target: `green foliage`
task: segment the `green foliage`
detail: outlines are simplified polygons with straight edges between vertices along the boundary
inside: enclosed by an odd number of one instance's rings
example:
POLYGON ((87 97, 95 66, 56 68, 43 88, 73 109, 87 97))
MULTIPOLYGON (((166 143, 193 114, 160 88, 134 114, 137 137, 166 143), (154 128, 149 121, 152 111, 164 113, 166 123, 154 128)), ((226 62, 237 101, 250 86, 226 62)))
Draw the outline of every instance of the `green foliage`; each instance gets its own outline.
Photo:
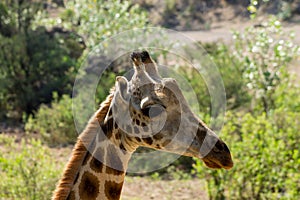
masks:
POLYGON ((86 44, 89 51, 102 41, 122 31, 127 30, 134 28, 144 28, 147 22, 147 18, 146 13, 141 11, 137 5, 133 5, 130 1, 122 1, 114 0, 110 1, 100 0, 78 0, 74 1, 66 1, 66 8, 57 19, 46 19, 41 23, 47 26, 57 24, 58 21, 61 25, 61 26, 69 30, 71 29, 76 31, 79 34, 85 37, 86 44))
POLYGON ((244 106, 249 102, 250 98, 245 87, 245 81, 243 78, 241 66, 243 64, 240 60, 235 57, 228 46, 224 44, 210 43, 212 44, 204 44, 204 48, 207 52, 212 60, 218 68, 224 83, 225 91, 226 89, 227 108, 228 110, 239 108, 240 106, 244 106))
POLYGON ((57 158, 52 157, 49 151, 39 140, 31 139, 27 141, 23 139, 18 143, 15 142, 16 138, 4 135, 0 135, 0 177, 1 175, 0 186, 1 190, 0 195, 0 199, 29 199, 33 200, 44 199, 50 199, 62 167, 61 163, 57 163, 57 158))
POLYGON ((290 19, 292 16, 292 9, 291 2, 283 1, 281 1, 281 4, 280 4, 278 9, 279 11, 277 15, 279 19, 284 20, 290 19))
POLYGON ((30 116, 25 126, 25 129, 28 134, 33 133, 39 133, 45 142, 52 146, 58 145, 75 144, 77 136, 74 122, 72 112, 72 99, 67 95, 63 95, 59 101, 57 93, 54 93, 52 102, 50 107, 46 105, 41 105, 39 109, 35 114, 35 117, 30 116))
POLYGON ((7 37, 17 34, 21 32, 26 34, 30 28, 31 25, 34 20, 36 13, 37 13, 43 9, 43 2, 44 0, 37 1, 31 0, 25 1, 21 1, 8 0, 0 2, 0 34, 7 37))
POLYGON ((267 113, 274 108, 274 93, 280 85, 281 81, 286 75, 285 71, 289 63, 299 55, 299 46, 294 43, 295 33, 287 33, 283 31, 281 24, 274 16, 260 27, 250 27, 243 33, 234 32, 235 41, 234 48, 234 53, 236 57, 241 63, 241 70, 250 93, 254 98, 252 104, 255 109, 262 110, 267 113), (261 106, 264 109, 260 109, 261 106))
MULTIPOLYGON (((195 93, 195 95, 197 98, 197 102, 199 106, 199 108, 195 108, 194 105, 190 105, 193 109, 198 111, 198 110, 202 113, 210 113, 210 105, 211 101, 208 89, 207 88, 206 84, 203 78, 196 69, 183 66, 182 66, 178 68, 178 73, 184 76, 185 80, 187 80, 195 93)), ((185 98, 189 100, 190 98, 195 96, 192 94, 186 92, 185 97, 185 98), (193 96, 189 96, 192 95, 193 95, 193 96)))
POLYGON ((21 119, 23 112, 28 114, 36 110, 41 103, 50 103, 52 92, 56 90, 59 94, 71 92, 71 84, 74 80, 74 75, 76 72, 76 61, 79 53, 81 56, 82 48, 76 40, 79 37, 75 35, 71 36, 68 32, 63 33, 55 30, 49 31, 42 27, 32 30, 32 24, 37 12, 41 10, 41 2, 21 1, 18 3, 14 1, 5 1, 8 3, 1 3, 1 9, 6 11, 0 16, 0 75, 1 84, 0 85, 0 96, 2 116, 21 119))
POLYGON ((43 141, 52 146, 72 144, 76 143, 77 134, 77 130, 75 129, 75 125, 78 127, 76 128, 85 127, 87 121, 83 120, 79 121, 74 122, 74 118, 72 108, 72 106, 76 106, 76 109, 80 110, 80 116, 84 119, 88 119, 90 116, 89 110, 93 109, 98 109, 98 105, 105 99, 108 94, 111 87, 114 86, 115 78, 116 74, 111 72, 105 72, 102 77, 97 88, 94 105, 87 105, 84 99, 78 98, 72 98, 67 95, 63 95, 59 98, 58 94, 54 92, 53 95, 53 100, 50 106, 43 104, 38 109, 34 114, 35 115, 30 115, 25 125, 25 129, 28 134, 35 133, 40 134, 42 141, 43 141), (96 108, 92 107, 96 105, 96 108))
POLYGON ((275 98, 274 104, 276 108, 281 108, 287 111, 294 112, 300 112, 300 101, 298 100, 299 98, 299 86, 295 85, 294 82, 295 80, 292 79, 287 76, 283 82, 277 89, 274 94, 274 98, 275 98))
MULTIPOLYGON (((235 166, 230 170, 212 170, 205 168, 203 163, 197 159, 194 166, 195 170, 201 178, 206 180, 208 192, 210 199, 300 199, 300 178, 298 170, 300 166, 300 157, 298 145, 300 141, 300 136, 299 132, 300 124, 300 98, 299 87, 292 83, 295 82, 288 73, 287 68, 291 61, 297 57, 299 52, 299 47, 293 43, 293 33, 287 34, 283 31, 279 21, 275 18, 271 18, 263 27, 253 28, 248 28, 244 34, 235 33, 235 42, 233 58, 238 61, 237 68, 241 76, 241 87, 242 89, 245 81, 250 96, 252 96, 252 104, 256 112, 247 113, 247 105, 244 101, 240 102, 244 109, 233 110, 227 113, 227 121, 222 131, 221 137, 229 146, 233 155, 235 166)), ((231 77, 235 80, 236 77, 231 77)))
POLYGON ((97 88, 96 95, 96 100, 97 104, 99 104, 103 101, 104 101, 107 96, 109 93, 111 88, 114 86, 116 77, 117 75, 116 73, 105 71, 102 75, 97 88))
POLYGON ((161 177, 166 180, 187 180, 192 178, 192 174, 190 172, 193 161, 191 158, 181 157, 179 159, 166 168, 166 174, 165 174, 161 177), (186 161, 188 162, 184 162, 184 160, 186 161))
POLYGON ((269 1, 270 0, 264 0, 260 1, 256 0, 251 0, 249 5, 248 5, 247 9, 250 13, 251 14, 250 16, 251 18, 255 18, 257 13, 257 10, 259 2, 261 3, 265 3, 269 1))
POLYGON ((207 186, 209 193, 211 199, 289 199, 299 199, 300 195, 300 177, 298 171, 300 164, 300 157, 298 145, 300 141, 300 136, 298 132, 300 127, 299 119, 300 113, 287 112, 280 108, 267 118, 265 114, 257 116, 239 114, 235 115, 231 113, 228 114, 228 120, 223 130, 222 137, 229 145, 233 154, 235 164, 234 168, 228 171, 204 169, 203 164, 197 161, 195 168, 202 178, 207 179, 207 186))
MULTIPOLYGON (((241 68, 242 63, 234 56, 228 47, 224 44, 211 43, 202 44, 205 50, 206 50, 211 59, 216 65, 222 78, 226 92, 227 106, 228 109, 235 109, 241 106, 245 106, 250 100, 250 98, 245 87, 245 82, 243 78, 243 74, 241 68)), ((208 91, 206 84, 202 76, 194 69, 187 68, 183 66, 179 67, 178 71, 189 83, 193 89, 198 99, 199 107, 201 113, 210 113, 211 101, 211 96, 208 91)), ((186 98, 189 98, 188 94, 186 94, 186 98)))

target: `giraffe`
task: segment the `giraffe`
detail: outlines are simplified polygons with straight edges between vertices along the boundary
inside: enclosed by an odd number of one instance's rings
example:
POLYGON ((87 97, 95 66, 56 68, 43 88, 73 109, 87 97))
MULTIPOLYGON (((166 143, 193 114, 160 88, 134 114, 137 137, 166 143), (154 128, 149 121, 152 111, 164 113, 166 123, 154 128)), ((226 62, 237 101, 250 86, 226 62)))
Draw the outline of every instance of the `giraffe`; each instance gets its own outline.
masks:
POLYGON ((85 129, 80 135, 74 148, 70 159, 52 197, 53 200, 62 199, 100 199, 115 200, 120 199, 123 184, 128 163, 133 152, 140 146, 166 151, 182 155, 201 158, 208 168, 222 168, 229 169, 233 167, 233 163, 230 151, 225 143, 192 112, 175 79, 169 78, 162 78, 158 72, 156 64, 146 50, 141 52, 132 52, 131 57, 134 68, 134 74, 129 82, 124 76, 117 76, 115 86, 100 107, 89 121, 85 129))

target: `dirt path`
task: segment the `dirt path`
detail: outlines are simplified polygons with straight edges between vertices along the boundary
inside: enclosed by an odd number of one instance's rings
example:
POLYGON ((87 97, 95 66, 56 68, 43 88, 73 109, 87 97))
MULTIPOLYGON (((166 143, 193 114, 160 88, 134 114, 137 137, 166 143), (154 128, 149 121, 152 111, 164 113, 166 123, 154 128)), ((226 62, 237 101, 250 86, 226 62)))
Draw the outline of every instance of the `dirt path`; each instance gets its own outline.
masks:
POLYGON ((165 181, 161 180, 157 181, 146 177, 140 178, 142 177, 126 177, 121 199, 124 200, 154 200, 152 199, 167 200, 208 200, 207 194, 206 194, 203 180, 196 179, 190 180, 179 180, 165 181))
MULTIPOLYGON (((222 24, 216 24, 211 30, 205 31, 184 31, 180 32, 191 38, 196 41, 207 42, 211 42, 222 41, 226 43, 228 43, 232 42, 232 32, 233 30, 238 31, 244 31, 246 27, 248 27, 252 25, 256 25, 261 23, 260 22, 252 21, 254 22, 248 21, 244 22, 236 23, 227 22, 223 22, 222 24)), ((292 23, 285 23, 284 22, 283 27, 285 31, 294 31, 296 35, 295 40, 296 43, 300 45, 300 23, 298 24, 292 23)))

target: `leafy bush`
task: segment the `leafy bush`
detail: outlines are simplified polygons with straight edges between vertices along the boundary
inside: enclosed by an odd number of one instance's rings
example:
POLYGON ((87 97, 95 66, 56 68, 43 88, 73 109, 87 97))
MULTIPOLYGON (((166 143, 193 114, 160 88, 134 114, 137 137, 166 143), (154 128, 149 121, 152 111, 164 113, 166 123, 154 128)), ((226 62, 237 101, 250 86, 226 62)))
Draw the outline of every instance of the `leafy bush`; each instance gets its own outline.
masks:
POLYGON ((299 47, 292 42, 293 34, 290 35, 283 32, 279 21, 275 18, 271 18, 263 27, 256 28, 252 27, 246 30, 243 34, 235 33, 234 58, 238 60, 240 64, 239 70, 248 87, 248 91, 252 98, 254 106, 256 112, 247 113, 247 107, 240 111, 234 110, 227 113, 227 121, 223 129, 221 137, 227 142, 233 155, 235 166, 230 171, 204 169, 203 163, 196 160, 194 167, 199 176, 205 179, 207 183, 207 187, 210 199, 300 199, 300 178, 298 170, 300 166, 300 155, 298 145, 300 141, 300 136, 299 132, 300 124, 300 98, 299 87, 293 84, 293 80, 286 69, 291 62, 299 54, 299 47))
POLYGON ((71 84, 74 80, 74 75, 76 72, 76 60, 82 52, 82 48, 78 41, 79 37, 69 32, 61 32, 54 30, 50 31, 43 27, 39 27, 33 30, 32 25, 36 15, 42 8, 42 2, 23 1, 19 2, 12 1, 0 2, 0 10, 4 10, 0 15, 0 66, 0 78, 1 82, 0 87, 0 112, 3 116, 20 120, 24 112, 29 114, 36 110, 41 103, 50 103, 52 92, 57 91, 60 95, 64 93, 70 93, 71 89, 71 84))
POLYGON ((283 81, 283 84, 280 85, 274 93, 274 107, 279 108, 281 108, 287 111, 294 112, 300 112, 299 90, 299 86, 295 85, 295 80, 292 79, 288 77, 287 75, 283 81))
MULTIPOLYGON (((245 105, 250 102, 250 98, 246 89, 242 70, 240 66, 242 65, 241 61, 235 57, 228 47, 224 44, 210 43, 201 44, 207 52, 210 58, 216 65, 222 78, 224 85, 226 94, 227 104, 227 109, 235 109, 245 105)), ((210 113, 211 101, 211 96, 208 91, 207 86, 203 78, 195 69, 188 68, 184 66, 180 66, 178 71, 189 83, 193 89, 197 97, 201 113, 210 113)), ((188 93, 186 98, 189 98, 188 93)))
POLYGON ((300 52, 299 46, 294 43, 295 34, 293 32, 289 33, 283 31, 281 24, 275 17, 271 17, 267 22, 262 24, 262 27, 248 27, 244 33, 235 32, 234 35, 235 40, 234 51, 235 56, 241 63, 241 70, 246 83, 253 100, 252 104, 254 109, 257 109, 267 113, 274 108, 274 93, 280 84, 282 79, 285 78, 286 73, 285 72, 289 63, 298 56, 300 52))
POLYGON ((34 118, 30 116, 25 126, 26 133, 39 133, 44 141, 50 145, 54 145, 75 144, 77 136, 74 123, 72 112, 72 99, 67 95, 62 96, 61 100, 58 100, 58 96, 55 92, 53 96, 54 99, 49 108, 47 105, 42 105, 36 113, 34 118))
POLYGON ((30 199, 34 200, 43 199, 50 199, 52 193, 59 177, 58 177, 62 168, 62 163, 57 162, 57 158, 54 158, 46 147, 42 145, 39 140, 31 139, 27 141, 22 139, 19 143, 15 142, 16 138, 5 135, 0 135, 0 177, 1 175, 0 186, 1 190, 0 195, 0 199, 30 199))
POLYGON ((117 76, 120 73, 108 72, 110 71, 105 71, 102 75, 101 79, 99 81, 96 93, 96 101, 99 106, 101 102, 105 100, 106 96, 109 94, 110 90, 115 84, 115 80, 117 76))
POLYGON ((52 25, 56 25, 59 20, 61 26, 69 30, 71 29, 76 31, 79 34, 85 37, 86 43, 89 51, 92 49, 102 41, 122 31, 129 30, 133 28, 145 28, 147 21, 147 17, 145 12, 141 11, 138 5, 134 5, 129 1, 122 1, 114 0, 110 1, 100 0, 79 0, 75 1, 67 1, 65 5, 66 9, 56 18, 50 18, 38 21, 38 24, 42 24, 46 26, 52 25))
MULTIPOLYGON (((51 146, 74 144, 79 133, 80 128, 84 128, 88 120, 96 109, 98 109, 98 105, 104 100, 109 93, 111 87, 114 85, 116 74, 111 72, 105 72, 103 76, 99 82, 96 92, 94 101, 85 101, 85 98, 78 98, 74 97, 73 99, 67 95, 63 95, 60 99, 57 93, 53 92, 53 100, 50 106, 43 104, 40 107, 34 114, 35 115, 30 115, 25 125, 25 129, 28 134, 36 133, 40 135, 42 140, 51 146), (80 115, 81 120, 75 122, 73 114, 72 106, 76 106, 76 110, 80 111, 80 113, 74 113, 80 115), (96 104, 89 105, 87 104, 93 102, 96 104), (92 107, 96 105, 96 108, 92 107), (75 127, 76 124, 77 130, 75 127)), ((80 94, 81 96, 85 96, 85 94, 80 94)))
POLYGON ((300 195, 300 178, 298 170, 300 166, 300 154, 298 146, 300 139, 299 131, 300 125, 300 113, 287 112, 283 109, 279 109, 267 118, 265 114, 258 116, 254 116, 250 114, 245 115, 241 113, 235 115, 231 113, 228 114, 228 120, 223 130, 222 137, 228 144, 233 154, 235 164, 234 168, 228 171, 204 169, 203 165, 200 161, 196 161, 195 169, 199 173, 200 177, 206 179, 208 192, 211 199, 292 199, 299 199, 300 195))
POLYGON ((241 68, 242 64, 240 60, 235 57, 228 46, 224 44, 213 43, 208 43, 203 45, 212 60, 218 68, 224 83, 225 90, 226 94, 227 104, 227 109, 235 109, 241 107, 239 106, 244 106, 250 102, 250 98, 245 87, 245 81, 243 77, 243 72, 241 68))

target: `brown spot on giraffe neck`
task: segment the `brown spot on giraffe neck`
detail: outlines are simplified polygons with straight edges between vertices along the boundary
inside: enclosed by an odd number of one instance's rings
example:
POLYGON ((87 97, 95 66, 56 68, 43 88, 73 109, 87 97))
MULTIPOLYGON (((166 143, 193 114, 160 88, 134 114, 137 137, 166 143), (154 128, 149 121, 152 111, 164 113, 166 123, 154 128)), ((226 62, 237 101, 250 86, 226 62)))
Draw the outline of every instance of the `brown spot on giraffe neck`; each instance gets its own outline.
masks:
POLYGON ((121 133, 119 132, 118 131, 115 135, 115 139, 118 140, 122 139, 121 138, 121 133))
POLYGON ((140 126, 141 122, 140 124, 140 120, 136 119, 136 122, 137 126, 140 126))
POLYGON ((119 176, 125 175, 125 172, 123 171, 118 170, 108 166, 105 166, 106 170, 105 172, 108 174, 119 176))
POLYGON ((163 134, 159 133, 158 133, 153 136, 154 140, 158 141, 162 139, 164 137, 163 134))
POLYGON ((99 181, 96 176, 89 172, 85 172, 82 177, 81 180, 81 182, 79 186, 79 193, 80 199, 88 199, 93 200, 91 199, 96 199, 99 193, 99 181))
POLYGON ((112 135, 114 128, 114 122, 113 118, 109 118, 111 119, 108 119, 106 123, 101 126, 103 132, 106 136, 109 140, 110 139, 112 135))
POLYGON ((112 181, 106 181, 104 186, 105 190, 105 194, 108 200, 115 200, 120 199, 121 192, 122 190, 123 182, 119 183, 116 183, 112 181))
POLYGON ((141 142, 141 138, 137 137, 135 137, 136 140, 139 144, 141 142))
POLYGON ((92 159, 90 163, 90 166, 92 170, 98 173, 101 173, 103 168, 103 162, 102 164, 104 157, 104 152, 102 148, 98 148, 95 152, 92 159))
POLYGON ((152 145, 153 141, 151 137, 146 137, 148 138, 143 138, 143 140, 146 144, 151 145, 152 145))
POLYGON ((125 148, 122 142, 119 146, 123 153, 126 154, 127 153, 125 148))
POLYGON ((93 152, 96 146, 96 140, 95 142, 96 136, 92 141, 88 148, 87 147, 87 152, 83 161, 82 166, 86 165, 88 163, 92 156, 90 152, 93 152))

